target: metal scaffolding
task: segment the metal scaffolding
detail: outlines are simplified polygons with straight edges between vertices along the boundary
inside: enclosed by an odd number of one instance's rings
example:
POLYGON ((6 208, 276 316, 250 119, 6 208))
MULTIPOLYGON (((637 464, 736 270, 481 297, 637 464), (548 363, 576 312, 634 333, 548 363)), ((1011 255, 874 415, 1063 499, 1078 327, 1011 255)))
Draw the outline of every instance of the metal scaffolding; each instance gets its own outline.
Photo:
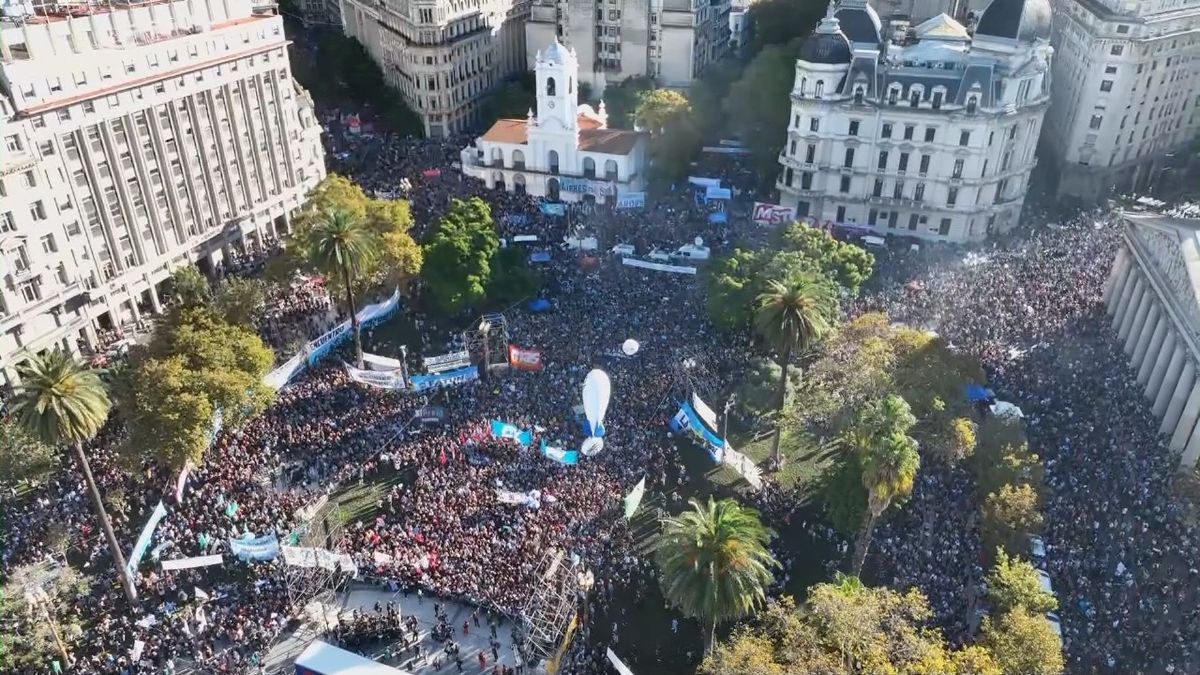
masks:
POLYGON ((480 363, 484 372, 495 368, 508 367, 508 353, 509 337, 506 319, 502 313, 484 314, 477 324, 463 333, 464 342, 470 354, 472 360, 480 363))
POLYGON ((563 550, 547 551, 539 566, 537 588, 521 613, 523 634, 518 648, 520 656, 528 667, 544 661, 556 665, 573 634, 577 619, 577 610, 591 584, 591 575, 570 561, 563 550))
MULTIPOLYGON (((346 586, 351 577, 339 568, 332 568, 316 565, 310 567, 306 566, 284 565, 284 580, 290 612, 294 615, 301 613, 306 605, 316 599, 331 600, 346 586)), ((315 549, 333 550, 343 528, 344 511, 339 502, 324 504, 302 528, 297 546, 315 549)))

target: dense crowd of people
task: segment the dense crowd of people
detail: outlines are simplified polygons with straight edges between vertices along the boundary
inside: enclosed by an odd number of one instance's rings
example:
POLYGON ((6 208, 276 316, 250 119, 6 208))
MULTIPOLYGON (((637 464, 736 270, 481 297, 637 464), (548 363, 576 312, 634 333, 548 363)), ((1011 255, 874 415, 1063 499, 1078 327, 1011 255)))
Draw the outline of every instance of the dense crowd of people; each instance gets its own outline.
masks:
MULTIPOLYGON (((578 675, 607 672, 602 645, 620 645, 628 596, 653 597, 653 569, 620 514, 620 498, 645 475, 649 491, 679 502, 690 476, 663 425, 683 395, 727 392, 750 353, 749 337, 717 336, 706 319, 704 299, 695 278, 624 267, 601 251, 598 266, 556 247, 543 275, 554 311, 509 313, 510 342, 540 351, 543 371, 513 371, 438 394, 408 395, 355 385, 338 364, 316 368, 287 386, 264 415, 219 435, 202 463, 181 479, 148 461, 139 473, 124 472, 112 451, 122 432, 112 424, 88 449, 103 492, 125 494, 127 508, 113 511, 119 540, 131 543, 159 499, 169 507, 137 576, 138 608, 125 604, 76 469, 67 467, 32 496, 4 496, 3 571, 60 553, 45 535, 54 521, 64 525, 68 560, 98 580, 77 609, 87 619, 73 672, 93 674, 171 673, 191 662, 203 672, 253 672, 276 636, 295 621, 281 562, 234 562, 230 539, 271 534, 286 542, 302 531, 303 508, 334 486, 386 477, 392 481, 369 518, 344 528, 333 545, 353 557, 366 579, 517 616, 529 601, 546 550, 566 550, 599 580, 563 672, 578 675), (577 447, 583 436, 575 408, 583 378, 595 366, 610 373, 614 391, 603 452, 570 467, 538 452, 541 440, 577 447), (163 572, 157 560, 223 553, 221 566, 163 572), (530 448, 490 436, 492 418, 534 431, 530 448), (442 427, 413 424, 416 409, 432 402, 447 409, 442 427), (539 493, 535 505, 501 503, 496 490, 539 493), (627 359, 618 348, 627 337, 642 343, 638 355, 627 359)), ((935 331, 983 359, 997 392, 1025 408, 1033 447, 1046 461, 1049 496, 1046 508, 1049 569, 1059 595, 1068 656, 1078 672, 1199 671, 1195 533, 1182 523, 1167 488, 1174 466, 1104 321, 1098 297, 1118 240, 1115 223, 1084 218, 1061 227, 1040 229, 959 263, 906 258, 883 264, 877 286, 856 309, 884 309, 895 319, 935 331)), ((465 139, 421 141, 393 136, 353 137, 333 126, 332 158, 370 192, 405 192, 420 231, 428 230, 455 197, 485 196, 504 237, 536 233, 544 244, 577 234, 599 236, 602 250, 618 243, 671 250, 699 236, 719 247, 730 229, 710 222, 710 209, 682 187, 643 211, 575 210, 565 217, 544 215, 533 198, 484 190, 453 167, 465 139)), ((984 572, 975 520, 979 500, 964 470, 924 466, 910 503, 880 526, 870 564, 885 584, 919 586, 929 597, 939 621, 957 641, 967 634, 967 588, 976 587, 984 572)), ((267 325, 292 325, 296 332, 267 333, 273 345, 318 335, 334 317, 330 299, 319 284, 306 281, 279 288, 271 299, 267 325)), ((446 643, 382 614, 351 619, 332 636, 352 648, 386 632, 407 650, 445 649, 446 643)), ((788 496, 770 487, 751 499, 773 521, 792 517, 788 496)), ((230 261, 229 274, 252 273, 263 264, 258 257, 230 261)), ((683 643, 654 648, 683 651, 692 663, 700 654, 683 643)), ((737 165, 712 170, 742 175, 737 165)))

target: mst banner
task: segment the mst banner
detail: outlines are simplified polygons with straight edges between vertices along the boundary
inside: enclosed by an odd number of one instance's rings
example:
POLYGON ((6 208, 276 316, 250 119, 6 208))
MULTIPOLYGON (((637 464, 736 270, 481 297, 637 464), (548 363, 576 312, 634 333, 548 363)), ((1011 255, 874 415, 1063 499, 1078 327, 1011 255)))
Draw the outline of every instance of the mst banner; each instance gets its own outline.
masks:
POLYGON ((510 365, 516 368, 532 371, 540 371, 543 367, 540 351, 535 349, 522 348, 515 345, 509 345, 509 357, 510 365))
POLYGON ((757 224, 768 225, 787 223, 791 223, 796 219, 794 207, 785 207, 774 204, 759 202, 755 202, 751 218, 753 222, 757 224))

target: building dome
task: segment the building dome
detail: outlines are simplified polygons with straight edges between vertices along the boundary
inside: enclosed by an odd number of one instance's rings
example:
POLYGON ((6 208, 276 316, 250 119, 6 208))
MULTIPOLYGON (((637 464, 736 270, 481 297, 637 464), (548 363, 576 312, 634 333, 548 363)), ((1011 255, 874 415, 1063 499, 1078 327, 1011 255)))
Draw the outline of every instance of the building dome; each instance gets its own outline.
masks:
POLYGON ((565 64, 571 61, 573 57, 570 50, 560 43, 556 36, 551 45, 541 52, 541 57, 545 62, 559 64, 565 64))
POLYGON ((975 31, 975 35, 1003 38, 1026 42, 1032 42, 1037 39, 1050 39, 1052 10, 1049 0, 993 0, 983 12, 975 31))
POLYGON ((833 13, 831 3, 830 10, 826 16, 822 19, 814 33, 802 44, 799 56, 800 60, 810 63, 819 64, 849 64, 852 59, 852 52, 850 42, 845 34, 841 31, 839 21, 833 13))
POLYGON ((839 21, 843 32, 852 43, 861 44, 870 44, 876 47, 881 44, 883 35, 882 21, 874 8, 865 0, 843 0, 839 4, 835 16, 839 21))

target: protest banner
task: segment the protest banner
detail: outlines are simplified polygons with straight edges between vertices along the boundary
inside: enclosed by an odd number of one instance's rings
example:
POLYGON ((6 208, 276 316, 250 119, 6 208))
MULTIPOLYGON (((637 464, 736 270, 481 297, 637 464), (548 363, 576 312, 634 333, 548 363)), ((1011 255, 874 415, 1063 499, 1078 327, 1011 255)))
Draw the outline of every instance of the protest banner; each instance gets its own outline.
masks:
POLYGON ((477 380, 479 376, 478 367, 473 365, 455 370, 429 375, 415 375, 411 377, 411 391, 420 392, 453 386, 477 380))
POLYGON ((406 386, 402 369, 390 371, 380 371, 364 369, 359 369, 348 364, 344 364, 347 374, 353 381, 383 389, 396 390, 404 390, 406 386))
POLYGON ((231 554, 243 561, 267 561, 275 559, 280 554, 280 545, 276 536, 272 534, 256 537, 238 538, 230 538, 229 545, 231 554))
POLYGON ((542 202, 539 206, 540 211, 545 215, 560 216, 565 216, 566 212, 565 204, 557 203, 552 203, 542 202))
POLYGON ((790 223, 796 220, 795 207, 784 207, 779 205, 761 202, 755 202, 751 215, 751 219, 754 223, 762 225, 770 225, 790 223))
POLYGON ((216 555, 200 556, 169 560, 162 561, 161 566, 164 571, 169 570, 177 570, 216 565, 221 565, 224 561, 223 555, 217 554, 216 555))
POLYGON ((511 366, 519 369, 531 371, 540 371, 544 367, 542 363, 540 351, 535 349, 523 348, 513 345, 509 345, 509 361, 511 366))
POLYGON ((656 271, 665 272, 694 275, 697 273, 697 268, 664 264, 646 261, 627 257, 622 259, 622 263, 628 266, 656 271))
POLYGON ((516 425, 496 419, 492 419, 490 425, 491 433, 493 437, 507 439, 515 441, 523 447, 527 447, 532 444, 533 438, 531 430, 521 430, 516 425))
POLYGON ((166 510, 161 501, 158 502, 129 555, 126 565, 126 572, 132 577, 136 578, 136 570, 142 559, 149 548, 156 527, 167 514, 166 510))
POLYGON ((464 367, 470 364, 470 354, 466 349, 437 356, 429 357, 423 359, 423 366, 427 373, 432 374, 464 367))
POLYGON ((621 209, 627 209, 644 208, 646 203, 646 192, 628 192, 619 195, 617 199, 616 208, 621 209))

